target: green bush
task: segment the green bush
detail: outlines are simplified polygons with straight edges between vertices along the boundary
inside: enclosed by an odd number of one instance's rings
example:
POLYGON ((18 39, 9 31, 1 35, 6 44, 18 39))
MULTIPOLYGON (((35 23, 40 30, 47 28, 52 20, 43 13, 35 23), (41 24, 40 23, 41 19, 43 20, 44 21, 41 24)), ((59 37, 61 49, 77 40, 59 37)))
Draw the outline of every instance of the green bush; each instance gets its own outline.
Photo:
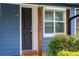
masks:
POLYGON ((66 35, 57 35, 51 39, 48 44, 48 49, 46 53, 46 55, 51 56, 52 55, 56 56, 59 51, 66 50, 73 51, 74 50, 73 47, 73 43, 75 39, 75 37, 66 35))
POLYGON ((79 39, 75 39, 77 40, 74 40, 73 47, 75 51, 79 51, 79 39))
POLYGON ((67 44, 68 45, 67 50, 71 51, 75 51, 74 46, 75 41, 74 43, 75 39, 76 41, 76 37, 72 36, 69 36, 70 39, 69 40, 67 44))
POLYGON ((72 52, 74 51, 66 51, 62 50, 64 51, 59 51, 57 54, 57 56, 79 56, 79 51, 75 52, 76 51, 72 52))

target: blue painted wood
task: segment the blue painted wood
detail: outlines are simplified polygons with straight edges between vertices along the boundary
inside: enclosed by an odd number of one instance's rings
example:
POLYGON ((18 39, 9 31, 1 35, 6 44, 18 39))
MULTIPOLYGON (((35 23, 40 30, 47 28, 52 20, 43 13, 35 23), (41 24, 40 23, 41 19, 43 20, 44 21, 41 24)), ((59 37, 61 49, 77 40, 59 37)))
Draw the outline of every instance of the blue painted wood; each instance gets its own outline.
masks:
MULTIPOLYGON (((76 21, 75 18, 71 20, 71 27, 70 25, 71 29, 71 35, 75 35, 75 30, 76 26, 75 28, 76 24, 75 26, 76 21)), ((70 17, 76 16, 75 15, 75 7, 71 7, 70 10, 70 17)))
POLYGON ((53 38, 49 37, 43 37, 42 42, 42 47, 43 51, 47 51, 48 47, 48 42, 53 38))
POLYGON ((1 17, 1 3, 0 5, 0 19, 1 17))
POLYGON ((2 13, 0 19, 0 55, 6 56, 9 55, 19 55, 20 53, 20 39, 19 34, 20 36, 19 29, 19 16, 18 18, 16 14, 19 13, 19 5, 5 4, 1 4, 1 11, 2 13))

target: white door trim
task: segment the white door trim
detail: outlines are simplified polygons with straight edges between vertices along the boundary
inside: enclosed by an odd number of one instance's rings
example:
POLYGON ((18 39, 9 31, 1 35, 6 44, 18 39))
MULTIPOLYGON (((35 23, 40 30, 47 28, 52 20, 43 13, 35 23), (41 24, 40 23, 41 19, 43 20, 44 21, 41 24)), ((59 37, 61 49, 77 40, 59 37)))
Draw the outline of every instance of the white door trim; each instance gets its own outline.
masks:
POLYGON ((21 19, 22 14, 21 16, 22 7, 28 8, 32 8, 32 50, 37 50, 38 52, 38 7, 36 6, 24 4, 20 4, 20 55, 22 55, 22 20, 21 22, 22 18, 21 19))

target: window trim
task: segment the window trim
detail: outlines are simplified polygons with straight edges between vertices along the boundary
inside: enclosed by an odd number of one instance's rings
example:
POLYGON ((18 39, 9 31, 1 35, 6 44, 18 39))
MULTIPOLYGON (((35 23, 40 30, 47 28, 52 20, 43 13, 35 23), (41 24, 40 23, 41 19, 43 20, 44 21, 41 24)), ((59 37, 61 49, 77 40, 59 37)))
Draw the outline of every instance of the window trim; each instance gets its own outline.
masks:
MULTIPOLYGON (((66 8, 62 7, 58 7, 52 6, 54 7, 49 7, 43 6, 43 37, 52 37, 57 34, 66 34, 66 8), (46 35, 45 30, 45 22, 49 22, 45 20, 45 12, 46 10, 50 10, 54 11, 54 15, 55 15, 55 10, 59 11, 63 11, 64 12, 64 16, 65 20, 63 21, 55 21, 55 17, 54 17, 54 21, 51 22, 55 22, 54 23, 54 33, 47 33, 46 35), (64 32, 62 33, 55 33, 55 24, 57 22, 64 22, 64 32)), ((51 20, 49 21, 50 22, 52 21, 51 20)))

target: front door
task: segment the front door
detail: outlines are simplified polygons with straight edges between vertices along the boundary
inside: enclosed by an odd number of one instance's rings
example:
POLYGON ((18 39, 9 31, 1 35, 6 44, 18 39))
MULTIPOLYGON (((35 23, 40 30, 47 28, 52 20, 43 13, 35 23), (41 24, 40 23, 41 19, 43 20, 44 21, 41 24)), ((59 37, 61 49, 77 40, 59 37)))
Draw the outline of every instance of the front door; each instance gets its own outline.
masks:
POLYGON ((22 11, 22 50, 32 50, 32 8, 24 8, 23 6, 22 11))

